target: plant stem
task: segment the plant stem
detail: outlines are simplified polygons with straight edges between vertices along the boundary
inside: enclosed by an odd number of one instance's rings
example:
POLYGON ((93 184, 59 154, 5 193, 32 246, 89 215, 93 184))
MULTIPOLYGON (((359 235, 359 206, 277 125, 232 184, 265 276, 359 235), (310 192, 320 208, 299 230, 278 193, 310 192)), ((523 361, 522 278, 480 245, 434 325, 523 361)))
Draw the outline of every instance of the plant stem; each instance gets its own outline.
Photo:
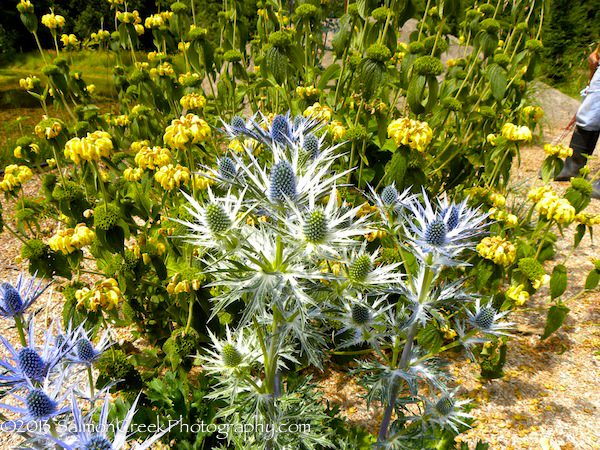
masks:
POLYGON ((90 387, 90 398, 93 403, 94 395, 94 382, 91 364, 87 366, 88 379, 90 387))
POLYGON ((23 347, 27 347, 27 344, 24 331, 24 326, 23 319, 22 315, 19 314, 14 316, 15 324, 19 335, 20 341, 23 347))
POLYGON ((194 297, 189 302, 188 312, 188 316, 185 331, 186 335, 189 331, 191 326, 193 314, 194 297))

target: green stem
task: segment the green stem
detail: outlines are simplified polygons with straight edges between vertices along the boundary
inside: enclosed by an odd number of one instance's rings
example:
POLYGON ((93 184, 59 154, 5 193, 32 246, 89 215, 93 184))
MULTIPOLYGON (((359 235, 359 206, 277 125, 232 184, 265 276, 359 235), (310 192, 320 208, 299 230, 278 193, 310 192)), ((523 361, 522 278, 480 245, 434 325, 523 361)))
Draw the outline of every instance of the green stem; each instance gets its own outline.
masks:
POLYGON ((90 385, 90 399, 94 399, 94 382, 92 370, 92 366, 90 365, 88 365, 87 369, 89 385, 90 385))
POLYGON ((19 335, 20 341, 23 347, 27 347, 27 343, 24 331, 24 324, 22 315, 19 314, 14 316, 15 324, 19 335))
POLYGON ((545 242, 547 236, 550 230, 553 223, 554 219, 551 219, 548 223, 540 241, 537 251, 535 255, 535 259, 537 260, 541 252, 543 246, 545 242))
POLYGON ((193 297, 189 302, 188 312, 188 316, 185 331, 186 335, 189 331, 191 327, 193 315, 193 311, 194 299, 193 297))

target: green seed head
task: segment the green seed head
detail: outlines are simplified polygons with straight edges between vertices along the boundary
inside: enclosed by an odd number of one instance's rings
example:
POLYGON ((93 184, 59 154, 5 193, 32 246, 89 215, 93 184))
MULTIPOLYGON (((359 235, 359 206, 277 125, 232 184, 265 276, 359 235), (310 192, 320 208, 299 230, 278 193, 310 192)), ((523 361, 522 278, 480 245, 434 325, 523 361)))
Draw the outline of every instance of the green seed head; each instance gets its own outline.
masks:
POLYGON ((451 413, 454 409, 454 404, 453 400, 449 397, 443 397, 436 403, 435 408, 438 413, 443 416, 446 416, 451 413))
POLYGON ((371 271, 373 267, 370 257, 367 255, 362 255, 357 258, 354 261, 350 266, 349 270, 349 274, 351 279, 357 281, 363 281, 371 271))
POLYGON ((238 350, 231 344, 228 344, 223 347, 222 354, 222 360, 225 366, 232 368, 238 366, 242 360, 242 356, 238 350))
POLYGON ((231 220, 227 215, 223 208, 220 204, 212 203, 214 204, 209 204, 206 208, 206 218, 209 229, 214 233, 221 233, 227 230, 231 224, 231 220))
POLYGON ((327 219, 323 210, 317 209, 310 213, 304 225, 304 234, 307 241, 313 243, 321 243, 325 238, 327 234, 328 230, 328 226, 327 219))

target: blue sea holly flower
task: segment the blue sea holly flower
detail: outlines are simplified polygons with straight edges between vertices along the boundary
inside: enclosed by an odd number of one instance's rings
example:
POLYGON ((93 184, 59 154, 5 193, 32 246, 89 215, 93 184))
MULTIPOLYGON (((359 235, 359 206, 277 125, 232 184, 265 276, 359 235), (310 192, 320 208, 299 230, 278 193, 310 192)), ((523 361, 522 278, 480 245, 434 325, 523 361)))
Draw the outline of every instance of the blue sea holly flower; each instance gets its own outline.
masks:
POLYGON ((302 212, 291 198, 287 200, 287 214, 280 213, 276 214, 277 222, 283 225, 280 229, 285 236, 287 241, 302 247, 305 254, 315 256, 319 258, 338 258, 340 254, 339 250, 345 247, 352 247, 358 244, 356 237, 365 235, 371 230, 366 227, 367 215, 356 219, 355 218, 361 206, 350 209, 346 207, 346 203, 339 204, 335 185, 333 185, 325 208, 318 204, 313 191, 309 191, 308 208, 302 212))
POLYGON ((80 328, 79 336, 77 338, 74 345, 71 347, 71 351, 67 358, 69 362, 76 364, 83 364, 89 366, 93 364, 113 343, 109 342, 110 340, 108 330, 103 333, 96 345, 92 344, 88 331, 80 328))
POLYGON ((410 193, 410 188, 408 188, 402 192, 398 192, 394 182, 392 184, 385 187, 380 194, 376 193, 373 187, 367 184, 368 189, 366 196, 370 202, 377 207, 380 217, 387 229, 392 230, 396 229, 398 226, 394 213, 400 212, 404 206, 410 204, 414 196, 410 193))
POLYGON ((185 207, 194 220, 188 221, 177 219, 171 219, 183 225, 188 229, 188 233, 179 237, 196 246, 207 249, 219 249, 230 250, 235 247, 240 229, 247 217, 253 210, 254 205, 242 212, 246 189, 236 195, 232 195, 231 188, 224 197, 216 197, 209 185, 207 190, 208 198, 206 204, 201 204, 191 196, 182 192, 188 203, 185 207))
POLYGON ((480 214, 479 209, 468 208, 466 200, 458 204, 449 204, 445 198, 436 205, 432 203, 424 191, 420 200, 412 199, 405 209, 406 221, 405 227, 408 240, 412 241, 420 259, 425 260, 432 254, 433 258, 432 265, 453 265, 460 264, 455 258, 464 250, 473 248, 476 244, 475 238, 481 235, 484 231, 488 214, 480 214))
POLYGON ((0 408, 2 408, 21 415, 21 417, 1 424, 0 430, 17 430, 25 427, 32 422, 45 422, 57 416, 64 414, 70 410, 68 407, 61 408, 60 405, 69 393, 69 391, 61 395, 64 390, 63 382, 65 375, 64 371, 59 378, 52 383, 47 378, 41 387, 34 387, 28 380, 26 385, 27 391, 24 397, 18 395, 12 394, 14 398, 24 405, 20 407, 6 404, 0 404, 0 408))
POLYGON ((386 336, 381 330, 385 329, 385 315, 394 305, 388 304, 387 295, 377 296, 374 300, 370 300, 368 296, 357 292, 357 298, 347 298, 343 306, 338 313, 336 318, 340 321, 343 327, 335 334, 344 337, 338 347, 343 348, 362 344, 366 342, 374 348, 379 349, 381 344, 386 336))
POLYGON ((22 272, 18 277, 14 285, 4 281, 0 286, 0 316, 9 317, 22 316, 43 293, 49 287, 51 283, 43 284, 43 280, 37 281, 35 275, 28 280, 24 276, 22 272))
POLYGON ((108 419, 110 407, 110 398, 108 390, 104 390, 104 400, 97 424, 94 419, 95 414, 89 414, 84 418, 75 395, 71 393, 71 409, 73 413, 74 423, 68 430, 74 429, 66 437, 58 438, 49 435, 44 437, 48 440, 54 442, 67 450, 120 450, 126 448, 132 448, 136 450, 143 450, 148 449, 175 426, 178 422, 162 429, 142 443, 127 444, 128 430, 135 414, 140 395, 136 398, 123 421, 119 421, 109 424, 108 419), (107 433, 111 430, 115 430, 112 440, 107 433))
POLYGON ((280 202, 287 198, 294 200, 296 197, 296 177, 292 165, 286 161, 281 161, 274 165, 271 171, 270 180, 269 198, 273 202, 280 202))
POLYGON ((235 163, 231 158, 227 157, 221 157, 218 162, 218 172, 220 177, 225 180, 232 180, 236 178, 237 174, 237 169, 235 163))
POLYGON ((29 325, 28 340, 28 346, 18 351, 1 335, 0 339, 12 357, 6 360, 0 358, 0 366, 6 370, 0 377, 0 385, 9 386, 16 388, 25 386, 28 382, 43 382, 48 376, 50 372, 66 355, 71 350, 72 346, 66 345, 59 348, 55 346, 55 340, 51 335, 51 330, 44 330, 45 341, 44 346, 40 349, 37 348, 35 340, 34 318, 32 317, 29 325))
POLYGON ((503 336, 511 336, 507 331, 515 324, 510 322, 503 322, 502 320, 510 311, 499 313, 493 308, 489 306, 481 306, 481 300, 478 298, 475 305, 475 312, 467 308, 466 309, 469 325, 487 335, 503 336))
POLYGON ((451 430, 458 434, 458 426, 470 427, 465 421, 474 417, 462 411, 463 407, 471 401, 469 400, 456 400, 455 391, 451 393, 442 392, 439 397, 431 399, 426 399, 426 413, 432 423, 438 424, 441 428, 451 430))
POLYGON ((273 120, 271 128, 271 139, 275 142, 281 145, 287 145, 291 138, 291 129, 288 117, 281 115, 277 115, 273 120))

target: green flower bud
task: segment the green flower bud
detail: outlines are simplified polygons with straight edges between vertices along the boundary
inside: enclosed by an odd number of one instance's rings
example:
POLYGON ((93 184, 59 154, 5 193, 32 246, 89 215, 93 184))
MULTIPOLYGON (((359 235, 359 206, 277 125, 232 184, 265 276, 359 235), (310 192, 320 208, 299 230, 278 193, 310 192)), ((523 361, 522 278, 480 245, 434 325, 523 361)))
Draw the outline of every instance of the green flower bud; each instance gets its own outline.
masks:
POLYGON ((371 60, 376 61, 382 62, 389 61, 391 58, 392 54, 388 47, 383 44, 372 44, 368 49, 366 53, 366 57, 371 60))
POLYGON ((442 63, 439 59, 432 56, 421 56, 414 61, 413 68, 414 72, 418 75, 433 76, 437 76, 444 72, 444 68, 442 63))
POLYGON ((102 230, 108 230, 115 226, 118 221, 120 217, 120 212, 119 207, 111 203, 107 204, 102 203, 94 209, 94 226, 102 230))

